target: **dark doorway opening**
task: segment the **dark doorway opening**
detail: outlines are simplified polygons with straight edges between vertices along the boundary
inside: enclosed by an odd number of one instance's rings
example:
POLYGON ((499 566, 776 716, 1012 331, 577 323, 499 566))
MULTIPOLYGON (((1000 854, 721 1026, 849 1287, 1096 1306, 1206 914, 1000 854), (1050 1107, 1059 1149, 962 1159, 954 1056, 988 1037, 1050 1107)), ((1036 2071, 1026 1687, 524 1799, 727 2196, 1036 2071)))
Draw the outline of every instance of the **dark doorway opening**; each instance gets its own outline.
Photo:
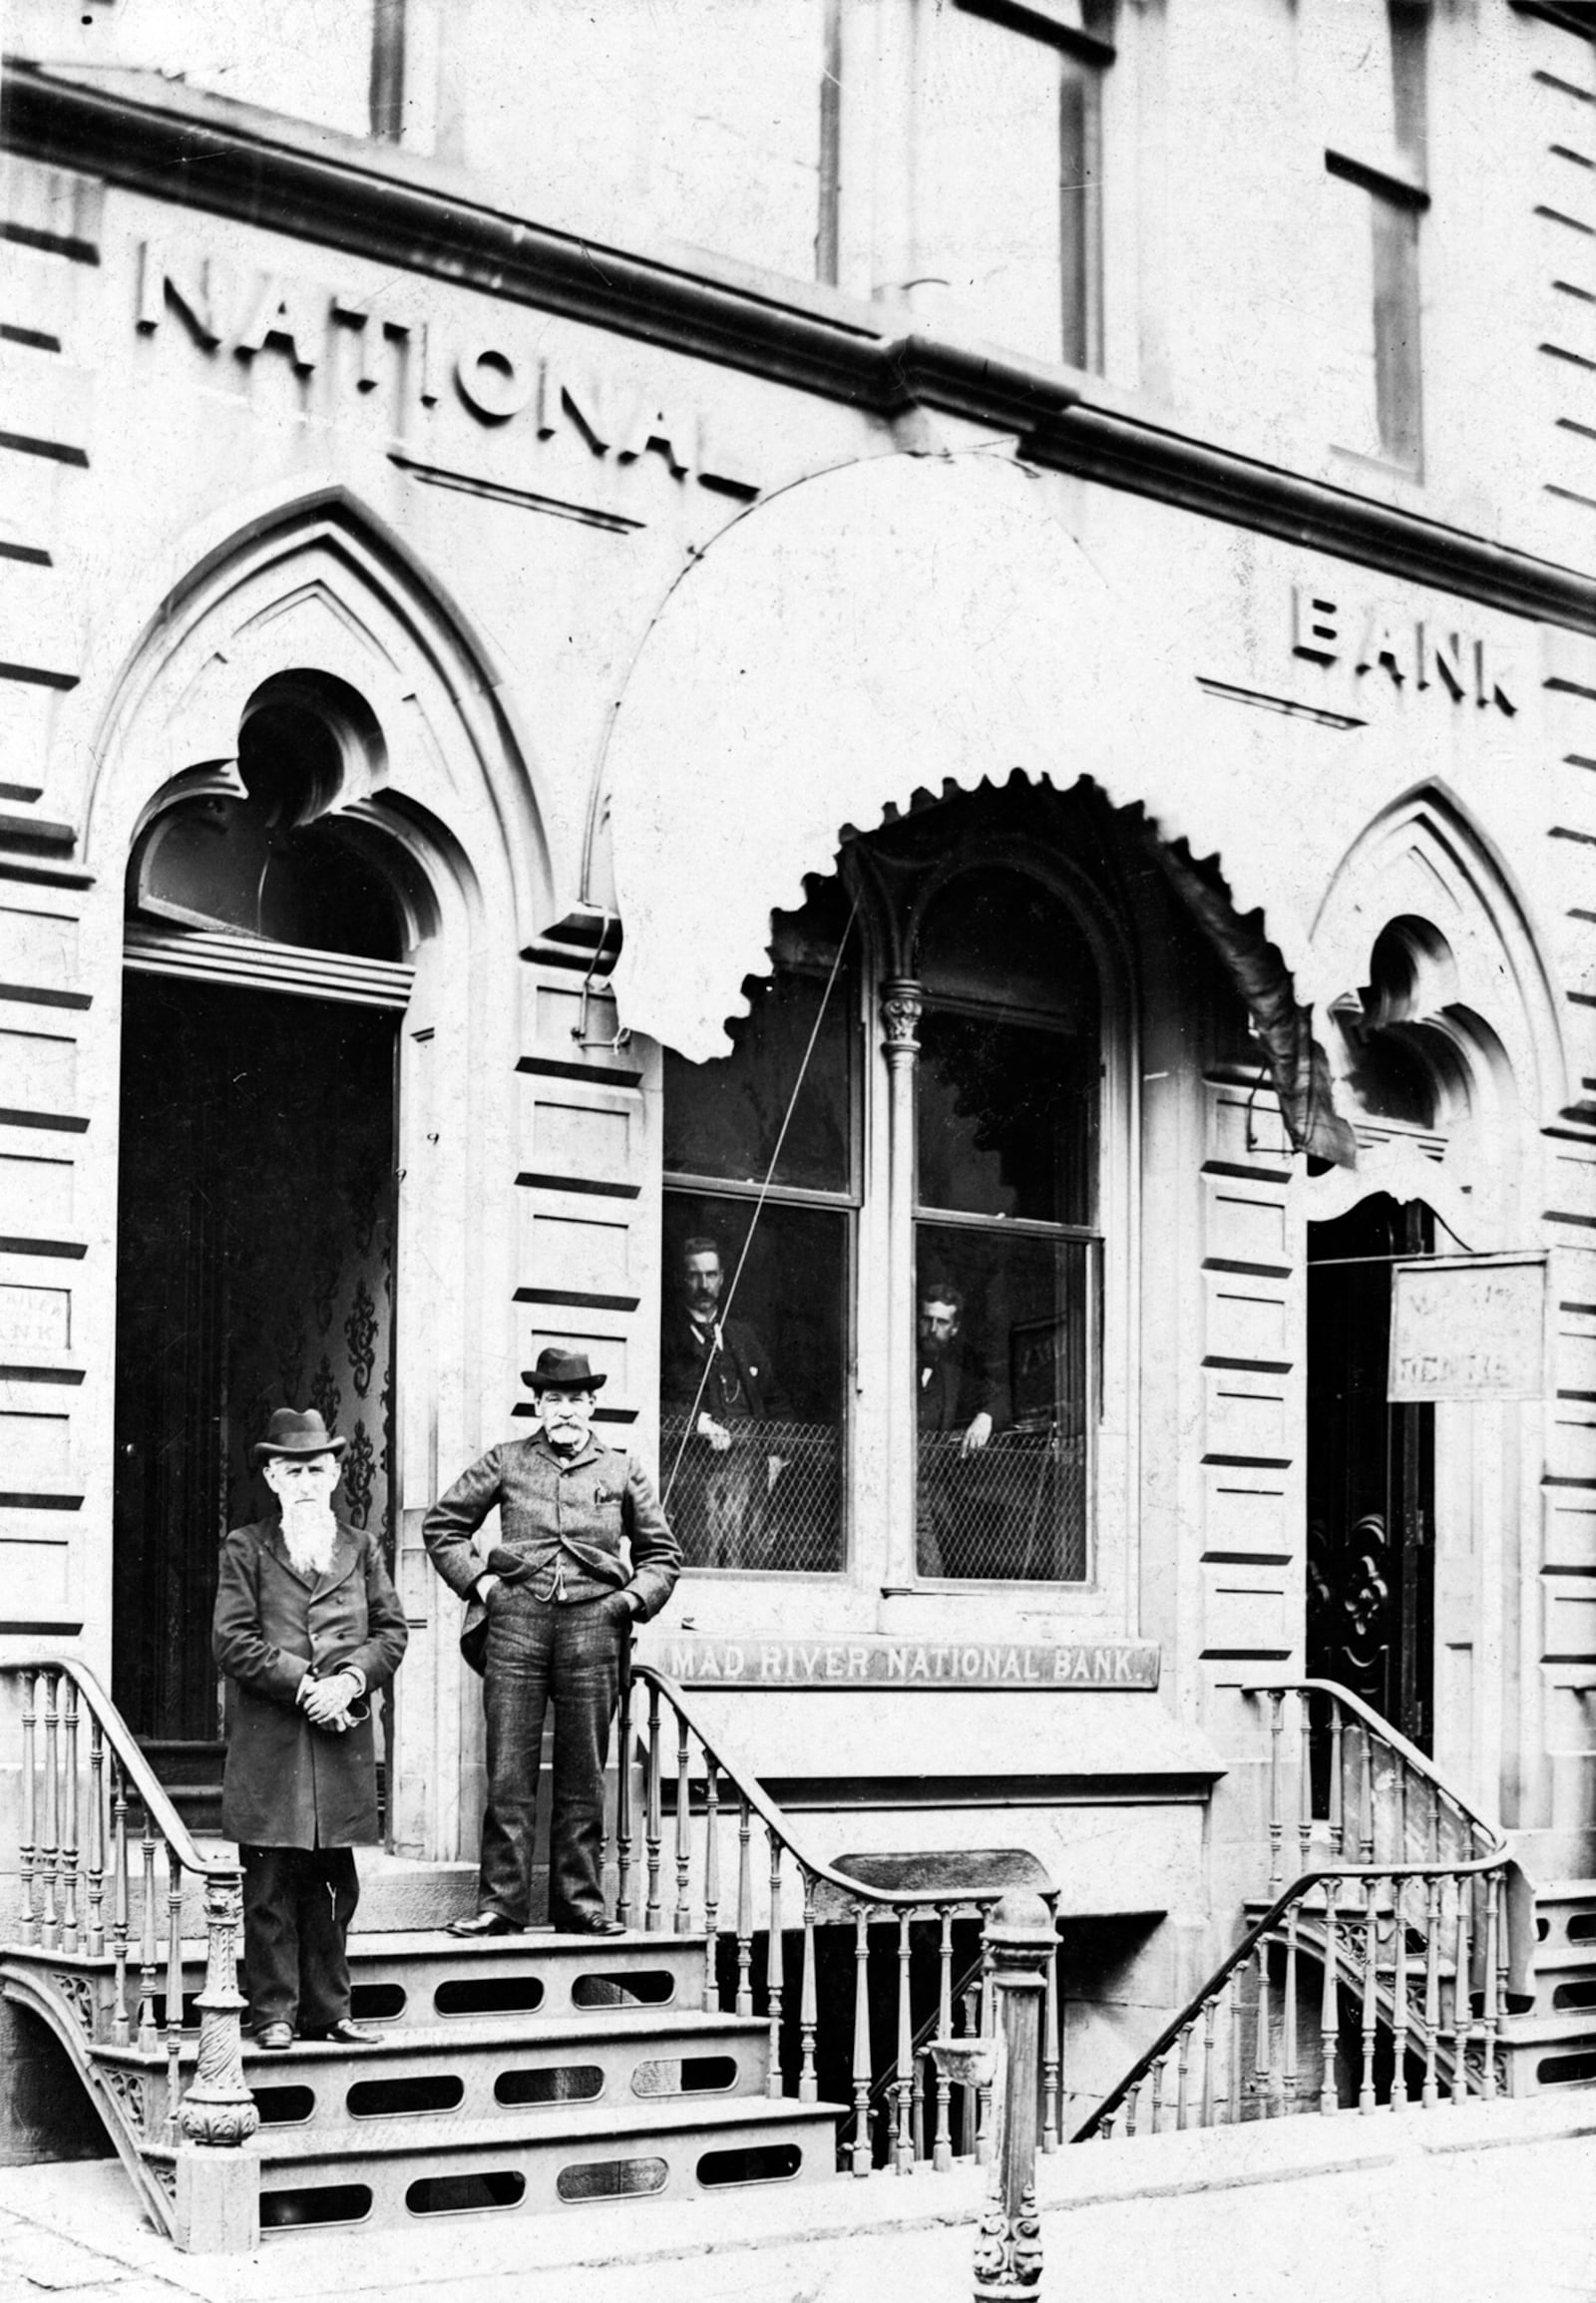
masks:
POLYGON ((263 1515, 269 1498, 250 1467, 250 1450, 275 1405, 316 1406, 349 1442, 335 1507, 343 1517, 378 1530, 392 1560, 394 1133, 397 1016, 390 1010, 129 971, 124 1014, 117 1346, 114 1697, 136 1733, 158 1744, 215 1742, 222 1730, 209 1639, 219 1541, 227 1529, 263 1515))
POLYGON ((1424 1751, 1431 1749, 1433 1617, 1433 1416, 1429 1406, 1393 1406, 1387 1401, 1393 1258, 1424 1254, 1432 1245, 1432 1219, 1421 1203, 1400 1204, 1378 1194, 1334 1222, 1310 1225, 1308 1292, 1308 1674, 1348 1686, 1424 1751))

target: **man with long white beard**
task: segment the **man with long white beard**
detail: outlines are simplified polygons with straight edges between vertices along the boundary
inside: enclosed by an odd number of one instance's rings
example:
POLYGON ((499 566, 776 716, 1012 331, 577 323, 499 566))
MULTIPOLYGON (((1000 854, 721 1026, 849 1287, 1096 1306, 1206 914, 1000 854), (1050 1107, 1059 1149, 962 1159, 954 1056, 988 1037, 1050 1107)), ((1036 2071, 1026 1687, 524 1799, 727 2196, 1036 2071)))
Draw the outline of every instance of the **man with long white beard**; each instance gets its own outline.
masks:
POLYGON ((296 2036, 358 2046, 374 2042, 351 2022, 347 1935, 359 1895, 353 1847, 378 1836, 374 1741, 368 1697, 391 1680, 407 1645, 406 1622, 372 1534, 336 1517, 331 1505, 346 1440, 328 1432, 319 1412, 280 1409, 253 1454, 279 1507, 273 1517, 230 1532, 222 1548, 213 1629, 214 1658, 237 1691, 223 1777, 222 1830, 238 1842, 243 1876, 244 1954, 249 2026, 262 2050, 287 2050, 296 2036))

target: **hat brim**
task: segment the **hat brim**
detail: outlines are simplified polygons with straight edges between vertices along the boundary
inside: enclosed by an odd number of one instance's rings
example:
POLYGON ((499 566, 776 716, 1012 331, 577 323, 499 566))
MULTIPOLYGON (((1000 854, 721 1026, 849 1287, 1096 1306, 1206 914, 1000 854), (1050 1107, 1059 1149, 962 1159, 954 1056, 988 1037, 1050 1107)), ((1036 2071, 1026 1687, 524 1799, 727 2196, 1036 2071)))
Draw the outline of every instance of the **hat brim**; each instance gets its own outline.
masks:
POLYGON ((306 1459, 326 1454, 341 1458, 349 1444, 347 1438, 333 1435, 312 1444, 292 1445, 278 1445, 264 1441, 256 1443, 252 1450, 252 1458, 256 1467, 271 1459, 306 1459))
POLYGON ((535 1370, 523 1370, 523 1379, 534 1392, 553 1391, 563 1393, 573 1393, 583 1391, 597 1391, 602 1388, 607 1378, 604 1373, 596 1372, 582 1378, 554 1379, 539 1376, 535 1370))

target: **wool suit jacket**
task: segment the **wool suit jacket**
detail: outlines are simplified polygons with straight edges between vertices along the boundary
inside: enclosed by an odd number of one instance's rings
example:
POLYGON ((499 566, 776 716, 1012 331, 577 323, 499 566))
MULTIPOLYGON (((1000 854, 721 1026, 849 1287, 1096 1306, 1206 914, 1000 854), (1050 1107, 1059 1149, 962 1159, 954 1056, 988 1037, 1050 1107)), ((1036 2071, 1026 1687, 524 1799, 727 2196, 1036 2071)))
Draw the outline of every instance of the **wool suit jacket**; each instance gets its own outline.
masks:
POLYGON ((339 1520, 331 1564, 320 1577, 303 1577, 290 1565, 278 1517, 229 1532, 222 1549, 213 1624, 213 1651, 217 1665, 238 1689, 223 1775, 222 1827, 226 1836, 245 1844, 311 1848, 372 1842, 378 1835, 374 1733, 370 1717, 343 1732, 314 1727, 295 1701, 304 1676, 329 1677, 348 1664, 364 1672, 369 1692, 390 1683, 407 1646, 407 1623, 372 1534, 339 1520))
POLYGON ((680 1550, 649 1479, 632 1458, 594 1439, 568 1457, 555 1450, 542 1434, 496 1446, 464 1473, 424 1517, 422 1538, 433 1564, 449 1588, 469 1601, 460 1643, 466 1662, 481 1672, 486 1646, 486 1612, 474 1588, 484 1568, 471 1540, 491 1511, 499 1508, 502 1543, 538 1555, 557 1545, 593 1580, 626 1595, 627 1611, 640 1621, 655 1615, 667 1601, 680 1569, 680 1550))
POLYGON ((762 1421, 767 1415, 773 1383, 769 1357, 759 1337, 749 1324, 733 1318, 719 1324, 719 1347, 710 1354, 708 1378, 703 1379, 705 1354, 684 1312, 675 1311, 668 1317, 661 1336, 661 1404, 676 1410, 690 1409, 696 1399, 700 1410, 718 1419, 729 1412, 762 1421), (735 1395, 737 1406, 728 1408, 728 1389, 735 1395))
POLYGON ((919 1431, 930 1434, 965 1430, 978 1413, 993 1413, 994 1403, 993 1387, 982 1359, 960 1339, 939 1360, 922 1360, 917 1378, 917 1420, 919 1431))

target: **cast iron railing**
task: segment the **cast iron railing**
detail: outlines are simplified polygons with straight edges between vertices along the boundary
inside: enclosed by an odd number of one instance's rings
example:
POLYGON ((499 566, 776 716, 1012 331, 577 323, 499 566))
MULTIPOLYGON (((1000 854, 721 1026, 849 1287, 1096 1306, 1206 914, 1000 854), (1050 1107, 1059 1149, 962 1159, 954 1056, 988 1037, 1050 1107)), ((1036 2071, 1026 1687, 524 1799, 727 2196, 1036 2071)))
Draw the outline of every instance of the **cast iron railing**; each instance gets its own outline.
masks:
POLYGON ((1440 1777, 1426 1757, 1352 1693, 1329 1682, 1302 1679, 1252 1689, 1270 1707, 1270 1904, 1189 2002, 1074 2132, 1075 2141, 1343 2108, 1340 2071, 1345 2002, 1356 2017, 1348 2094, 1361 2111, 1493 2098, 1498 2093, 1497 2046, 1508 1978, 1507 1842, 1440 1777), (1318 1967, 1317 2021, 1310 2041, 1303 2038, 1304 1959, 1318 1967), (1317 2051, 1318 2075, 1304 2069, 1303 2045, 1317 2051), (1292 1840, 1296 1878, 1283 1883, 1292 1840))
POLYGON ((21 1695, 20 1899, 17 1939, 22 1947, 113 1962, 108 2045, 167 2058, 167 2139, 211 2147, 237 2147, 259 2122, 242 2071, 236 1950, 241 1921, 241 1873, 236 1865, 203 1857, 107 1692, 89 1669, 73 1659, 37 1658, 0 1663, 0 1677, 19 1686, 21 1695), (181 2088, 185 1966, 182 1928, 186 1872, 201 1885, 206 1947, 205 1980, 196 2002, 200 2023, 194 2077, 186 2093, 181 2088))
MULTIPOLYGON (((886 1889, 851 1875, 804 1846, 797 1824, 768 1796, 753 1770, 714 1737, 685 1690, 655 1667, 639 1664, 625 1707, 643 1715, 623 1721, 614 1835, 615 1915, 645 1931, 705 1935, 705 2005, 722 2013, 761 2014, 768 2026, 767 2095, 778 2100, 787 2090, 781 2046, 796 2003, 795 2085, 798 2101, 817 2102, 822 2026, 835 2019, 845 2038, 850 2113, 839 2148, 854 2174, 866 2175, 875 2163, 870 2111, 879 2077, 873 2051, 868 1968, 871 1929, 895 1930, 897 1985, 893 2043, 883 2080, 888 2119, 887 2165, 902 2174, 923 2157, 939 2171, 954 2163, 956 2124, 982 2160, 990 2154, 991 2083, 955 2109, 951 2082, 939 2076, 929 2153, 916 2101, 923 2034, 954 2038, 956 2007, 968 2029, 990 2034, 994 2003, 986 1964, 956 1991, 954 1925, 959 1916, 985 1917, 1009 1884, 886 1889), (852 1928, 854 1979, 848 2005, 834 2014, 817 1989, 817 1929, 839 1922, 852 1928), (936 1960, 937 2014, 917 2027, 912 2008, 911 1971, 916 1927, 936 1960), (642 1746, 641 1841, 628 1755, 635 1732, 642 1746), (800 1938, 795 1973, 789 1975, 784 1937, 789 1919, 800 1938), (756 1989, 755 1942, 764 1934, 765 1972, 756 1989), (666 1785, 673 1809, 667 1837, 666 1785)), ((1060 2083, 1056 1954, 1048 1966, 1040 2077, 1041 2148, 1058 2147, 1060 2083)))

